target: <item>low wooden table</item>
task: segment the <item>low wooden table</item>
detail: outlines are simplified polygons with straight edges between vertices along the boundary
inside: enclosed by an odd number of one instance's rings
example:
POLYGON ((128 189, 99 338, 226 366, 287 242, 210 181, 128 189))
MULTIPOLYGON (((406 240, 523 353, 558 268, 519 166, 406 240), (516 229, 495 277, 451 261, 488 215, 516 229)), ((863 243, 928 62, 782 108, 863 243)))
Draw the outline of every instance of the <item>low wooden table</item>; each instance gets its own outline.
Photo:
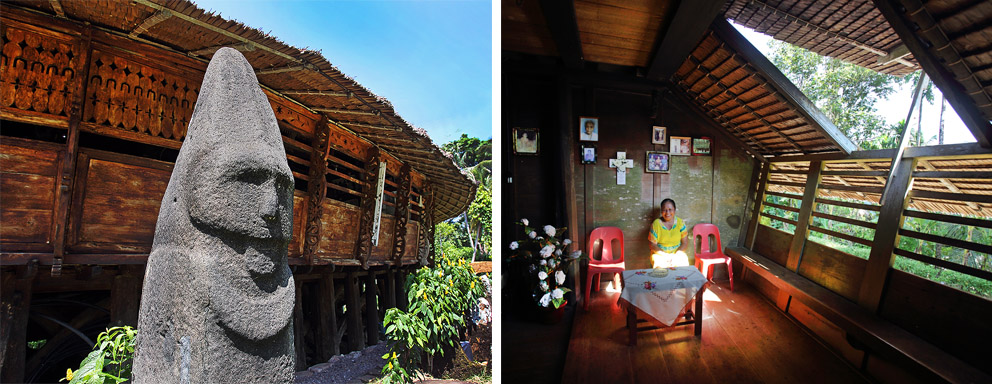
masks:
POLYGON ((630 345, 636 345, 637 316, 640 315, 661 328, 682 325, 695 324, 694 332, 697 337, 701 337, 702 325, 703 298, 701 294, 711 283, 693 266, 676 267, 653 269, 631 270, 623 271, 623 287, 619 303, 627 310, 627 326, 630 336, 630 345))

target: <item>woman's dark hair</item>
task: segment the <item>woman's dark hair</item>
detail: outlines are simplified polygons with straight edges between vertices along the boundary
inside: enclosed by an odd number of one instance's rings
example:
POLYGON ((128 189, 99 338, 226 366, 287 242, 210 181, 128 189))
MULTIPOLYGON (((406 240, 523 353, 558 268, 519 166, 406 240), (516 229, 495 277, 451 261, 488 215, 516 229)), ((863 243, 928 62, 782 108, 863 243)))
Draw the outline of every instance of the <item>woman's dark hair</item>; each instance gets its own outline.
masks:
POLYGON ((676 205, 673 199, 669 198, 667 198, 663 200, 660 205, 662 208, 665 204, 666 203, 670 203, 674 206, 672 207, 677 209, 676 205))

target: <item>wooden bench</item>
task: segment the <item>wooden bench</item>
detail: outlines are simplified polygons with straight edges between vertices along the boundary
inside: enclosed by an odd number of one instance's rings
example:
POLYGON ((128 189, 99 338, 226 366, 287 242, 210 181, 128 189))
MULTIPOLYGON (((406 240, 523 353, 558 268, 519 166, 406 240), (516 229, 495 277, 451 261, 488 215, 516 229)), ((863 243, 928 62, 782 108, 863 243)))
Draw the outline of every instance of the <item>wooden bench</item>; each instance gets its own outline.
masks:
POLYGON ((739 247, 727 247, 725 253, 736 262, 763 278, 847 332, 849 336, 863 343, 867 350, 886 357, 899 364, 911 368, 916 372, 929 375, 933 378, 953 383, 992 383, 992 377, 892 323, 881 318, 853 302, 748 249, 739 247))

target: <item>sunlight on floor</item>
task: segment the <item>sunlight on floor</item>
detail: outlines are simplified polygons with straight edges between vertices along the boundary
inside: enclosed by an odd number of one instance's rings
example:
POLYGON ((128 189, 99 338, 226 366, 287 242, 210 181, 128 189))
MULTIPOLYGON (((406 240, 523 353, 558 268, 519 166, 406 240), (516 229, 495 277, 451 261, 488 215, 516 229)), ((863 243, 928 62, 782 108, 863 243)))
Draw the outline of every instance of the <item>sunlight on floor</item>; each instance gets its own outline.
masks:
POLYGON ((721 302, 723 301, 715 294, 715 293, 708 289, 704 292, 703 297, 704 301, 721 302))

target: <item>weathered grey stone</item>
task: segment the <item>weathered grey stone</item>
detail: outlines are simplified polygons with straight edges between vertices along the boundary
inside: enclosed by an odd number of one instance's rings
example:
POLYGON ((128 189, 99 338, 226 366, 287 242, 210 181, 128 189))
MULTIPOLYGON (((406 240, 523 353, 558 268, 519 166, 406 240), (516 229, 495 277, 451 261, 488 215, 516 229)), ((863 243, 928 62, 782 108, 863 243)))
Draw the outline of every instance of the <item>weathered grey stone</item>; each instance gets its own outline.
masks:
POLYGON ((191 121, 161 205, 154 241, 147 265, 140 309, 137 346, 133 375, 136 383, 276 383, 293 381, 295 360, 292 318, 295 296, 293 277, 288 265, 287 252, 292 231, 293 181, 275 116, 247 60, 235 49, 219 49, 208 65, 191 121))

